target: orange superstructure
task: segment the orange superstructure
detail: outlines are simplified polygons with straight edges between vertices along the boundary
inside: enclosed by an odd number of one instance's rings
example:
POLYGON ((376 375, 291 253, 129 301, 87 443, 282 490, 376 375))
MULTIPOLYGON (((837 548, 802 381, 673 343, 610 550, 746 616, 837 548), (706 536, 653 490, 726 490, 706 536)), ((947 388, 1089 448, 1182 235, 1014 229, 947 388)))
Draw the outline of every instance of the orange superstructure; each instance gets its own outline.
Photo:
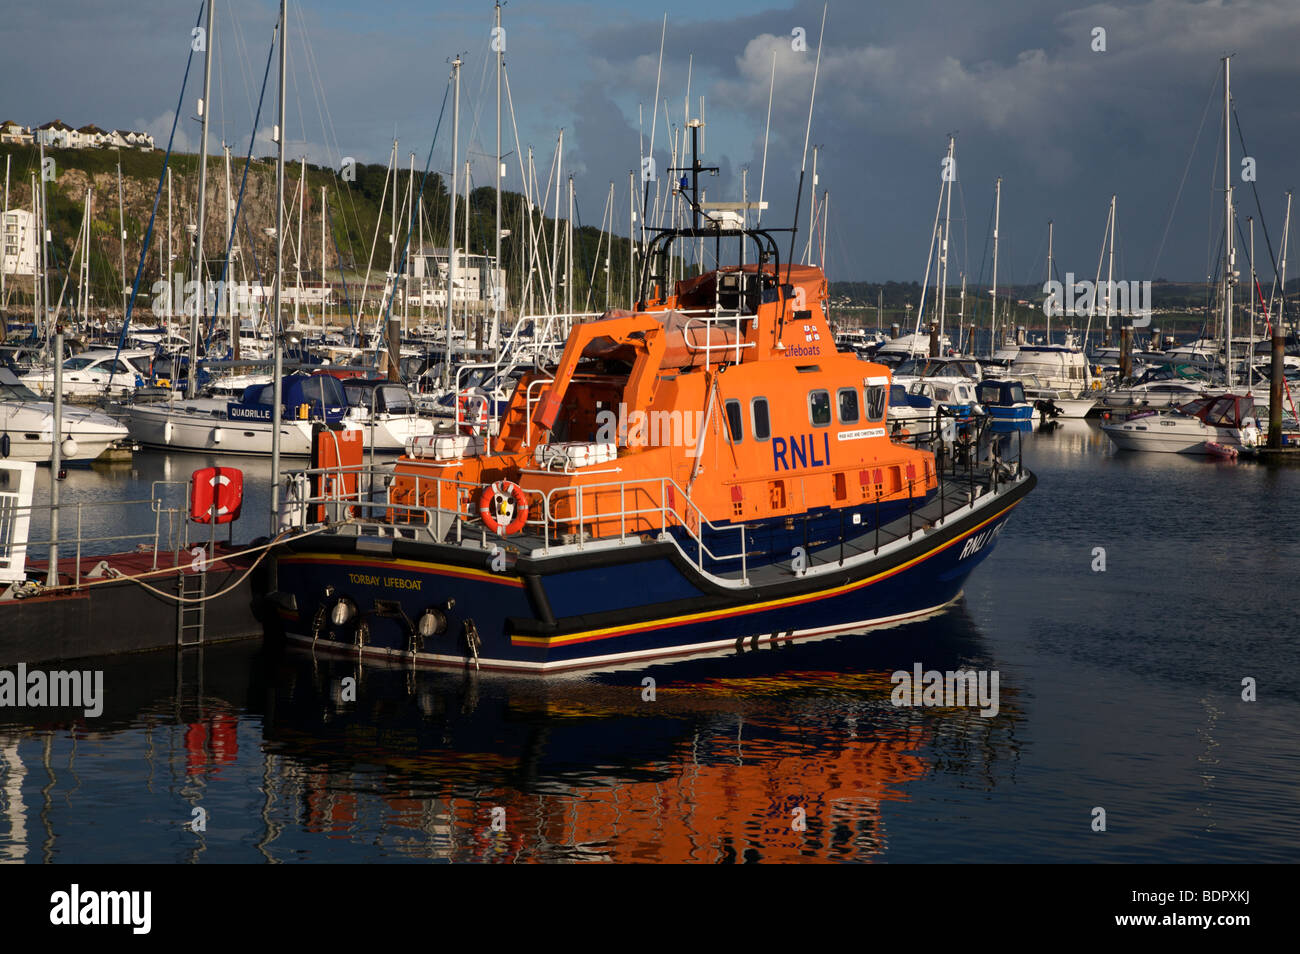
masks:
POLYGON ((827 284, 819 267, 748 266, 711 272, 676 282, 673 295, 644 302, 640 312, 619 312, 573 327, 554 373, 523 376, 488 453, 443 460, 407 457, 399 461, 390 499, 397 504, 459 510, 470 520, 472 489, 505 477, 518 482, 539 508, 557 519, 576 517, 576 489, 584 487, 581 522, 592 536, 660 530, 658 518, 628 518, 629 510, 652 510, 665 503, 687 525, 702 518, 714 524, 782 518, 820 508, 835 509, 923 496, 937 485, 932 453, 891 443, 885 425, 890 378, 888 369, 836 350, 826 316, 827 284), (539 466, 539 449, 554 446, 607 449, 557 466, 539 466))

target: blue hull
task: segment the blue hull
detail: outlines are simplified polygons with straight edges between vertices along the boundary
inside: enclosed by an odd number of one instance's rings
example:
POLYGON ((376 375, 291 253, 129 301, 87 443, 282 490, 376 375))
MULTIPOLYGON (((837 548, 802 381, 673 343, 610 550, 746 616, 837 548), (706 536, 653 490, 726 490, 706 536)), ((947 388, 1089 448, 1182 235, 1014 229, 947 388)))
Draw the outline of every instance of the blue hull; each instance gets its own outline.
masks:
POLYGON ((430 666, 464 666, 523 671, 549 671, 625 663, 650 658, 727 649, 745 641, 777 641, 860 629, 928 614, 957 599, 967 576, 990 552, 1011 511, 1036 482, 1029 473, 1023 481, 949 515, 941 524, 884 546, 839 560, 839 545, 817 549, 805 575, 751 565, 749 586, 734 586, 698 570, 687 549, 670 540, 523 557, 494 570, 492 554, 463 547, 322 533, 276 550, 272 601, 283 635, 318 650, 430 666), (431 609, 446 622, 441 632, 421 639, 418 622, 431 609), (355 617, 338 626, 331 620, 331 609, 343 598, 356 608, 355 617))

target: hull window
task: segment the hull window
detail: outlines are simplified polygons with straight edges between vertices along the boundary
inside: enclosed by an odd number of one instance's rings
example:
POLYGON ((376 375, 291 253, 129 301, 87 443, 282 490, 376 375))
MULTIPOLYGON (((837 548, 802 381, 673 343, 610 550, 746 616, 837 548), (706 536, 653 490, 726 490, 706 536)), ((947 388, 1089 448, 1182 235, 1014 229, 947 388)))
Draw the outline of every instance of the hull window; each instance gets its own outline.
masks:
POLYGON ((829 426, 831 418, 831 405, 829 391, 822 389, 817 389, 809 392, 808 401, 810 420, 813 426, 820 427, 829 426))
POLYGON ((732 444, 739 444, 742 440, 743 436, 741 404, 739 400, 730 399, 725 402, 726 415, 732 444))
POLYGON ((763 397, 756 397, 751 401, 752 419, 752 433, 755 441, 767 441, 770 437, 770 427, 768 403, 767 399, 763 397))
POLYGON ((866 388, 866 411, 868 421, 876 422, 884 419, 886 410, 886 387, 881 385, 871 385, 866 388))
POLYGON ((858 422, 860 416, 858 398, 856 388, 839 388, 837 395, 839 414, 839 420, 841 424, 853 424, 858 422))

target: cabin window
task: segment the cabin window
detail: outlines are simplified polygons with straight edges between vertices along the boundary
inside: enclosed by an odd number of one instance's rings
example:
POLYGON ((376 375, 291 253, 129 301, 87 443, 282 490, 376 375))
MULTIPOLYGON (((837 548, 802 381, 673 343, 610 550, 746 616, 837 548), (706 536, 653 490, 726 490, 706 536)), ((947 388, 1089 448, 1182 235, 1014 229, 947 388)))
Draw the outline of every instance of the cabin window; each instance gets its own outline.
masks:
POLYGON ((732 443, 740 443, 743 437, 741 404, 739 400, 729 399, 725 403, 727 421, 732 443))
POLYGON ((809 392, 808 397, 809 414, 812 425, 817 427, 828 426, 831 420, 831 403, 829 393, 826 389, 817 389, 809 392))
POLYGON ((755 441, 767 441, 770 436, 770 427, 768 403, 766 397, 757 397, 752 399, 751 405, 752 419, 752 433, 755 441))
POLYGON ((886 399, 887 391, 885 385, 870 385, 865 389, 867 421, 879 421, 884 418, 886 410, 886 399))
POLYGON ((849 387, 837 390, 837 397, 839 420, 841 424, 850 424, 857 423, 860 417, 858 397, 856 388, 849 387))

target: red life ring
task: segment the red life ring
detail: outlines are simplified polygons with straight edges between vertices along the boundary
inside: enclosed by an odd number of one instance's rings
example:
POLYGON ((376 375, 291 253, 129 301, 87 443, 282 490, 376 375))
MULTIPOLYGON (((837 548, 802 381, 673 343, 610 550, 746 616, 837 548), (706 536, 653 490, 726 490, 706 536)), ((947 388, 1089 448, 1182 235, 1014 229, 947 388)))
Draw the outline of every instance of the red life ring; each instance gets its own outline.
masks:
POLYGON ((462 435, 471 436, 477 436, 486 424, 488 416, 488 399, 481 394, 466 391, 458 396, 458 430, 462 435), (470 409, 471 398, 476 402, 474 410, 470 409))
POLYGON ((502 536, 507 536, 521 530, 526 522, 529 511, 526 495, 518 485, 508 480, 500 480, 484 487, 479 500, 479 510, 480 516, 488 528, 502 536), (512 505, 513 513, 511 518, 507 505, 512 505))

